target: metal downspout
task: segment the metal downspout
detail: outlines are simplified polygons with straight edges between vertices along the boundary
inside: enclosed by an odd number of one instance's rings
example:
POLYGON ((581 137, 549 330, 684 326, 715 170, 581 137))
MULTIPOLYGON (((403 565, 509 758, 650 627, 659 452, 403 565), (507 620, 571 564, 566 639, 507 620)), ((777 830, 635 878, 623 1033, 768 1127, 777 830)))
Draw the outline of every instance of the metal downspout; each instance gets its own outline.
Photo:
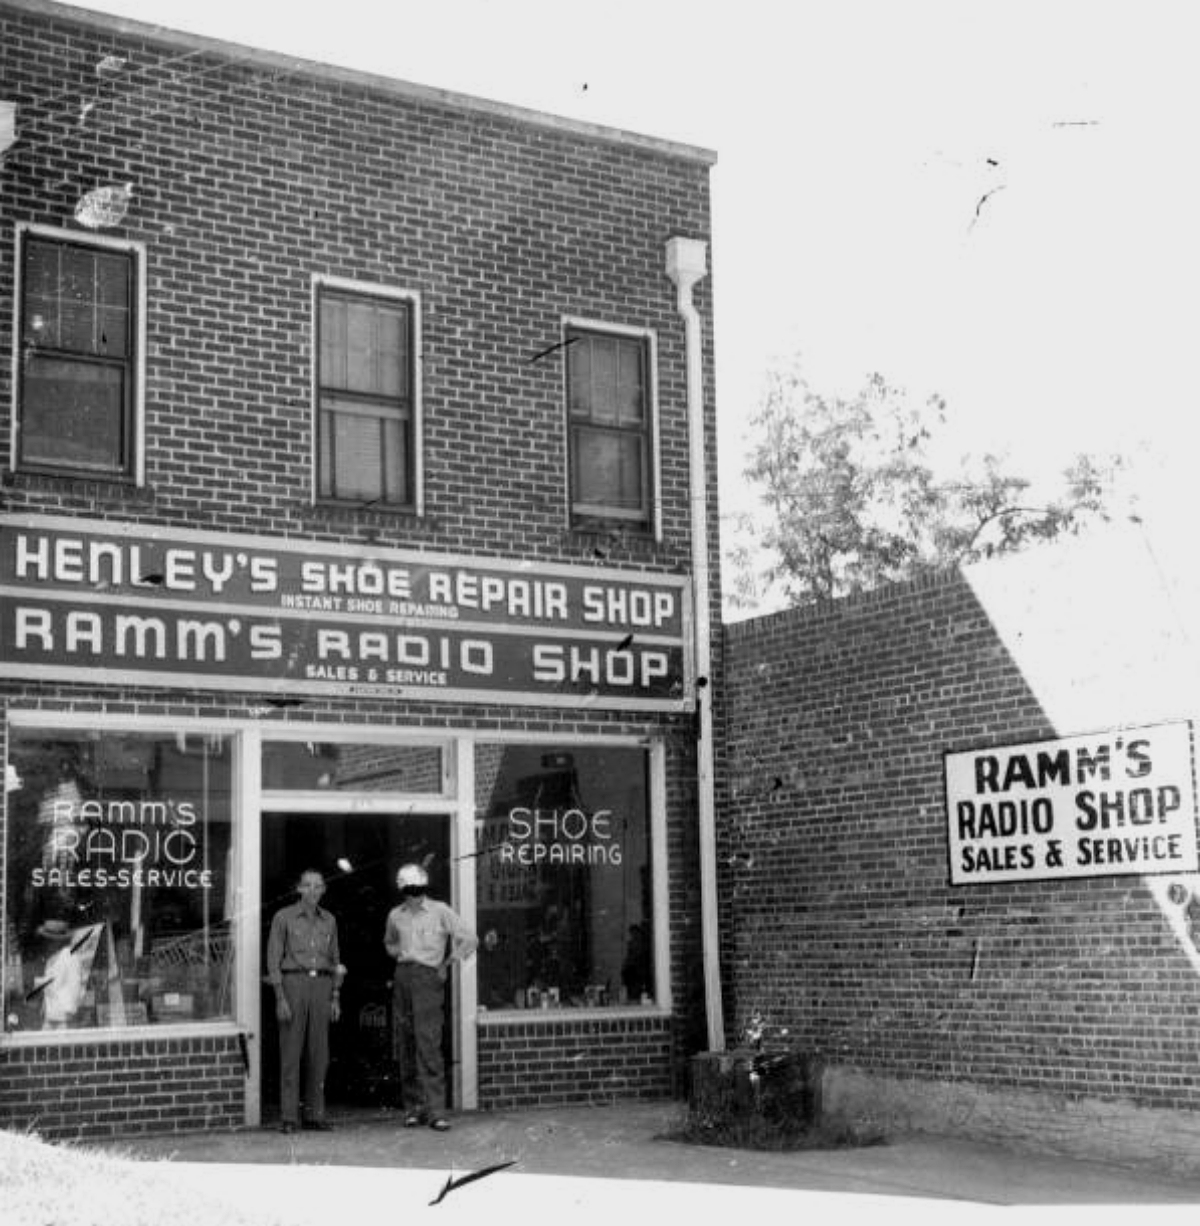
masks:
POLYGON ((697 714, 699 722, 697 749, 698 828, 701 896, 701 929, 708 1050, 717 1052, 725 1048, 719 957, 719 935, 716 878, 716 849, 711 667, 711 625, 706 453, 705 443, 701 320, 691 296, 694 284, 707 273, 707 246, 704 241, 675 237, 667 241, 666 272, 677 288, 677 308, 684 321, 686 339, 694 636, 697 714))

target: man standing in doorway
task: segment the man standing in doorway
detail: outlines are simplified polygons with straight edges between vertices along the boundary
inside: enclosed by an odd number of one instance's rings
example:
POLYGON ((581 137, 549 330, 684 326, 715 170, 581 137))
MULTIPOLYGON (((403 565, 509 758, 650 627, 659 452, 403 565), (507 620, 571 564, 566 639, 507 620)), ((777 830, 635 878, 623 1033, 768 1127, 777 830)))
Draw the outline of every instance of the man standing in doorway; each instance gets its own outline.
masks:
POLYGON ((324 1083, 329 1061, 329 1025, 340 1018, 339 994, 344 971, 340 963, 336 918, 319 905, 326 887, 321 873, 312 869, 302 872, 298 884, 298 901, 277 911, 272 921, 267 948, 268 979, 275 991, 280 1038, 281 1080, 281 1132, 290 1133, 301 1125, 299 1088, 302 1061, 306 1067, 303 1128, 327 1132, 331 1127, 325 1117, 324 1083))
POLYGON ((396 961, 393 1000, 406 1128, 426 1124, 440 1132, 451 1127, 443 1114, 445 1103, 445 1075, 442 1048, 445 985, 451 963, 471 957, 478 944, 475 934, 448 905, 428 897, 429 879, 424 866, 408 863, 398 870, 397 885, 403 901, 388 914, 385 933, 385 948, 396 961))

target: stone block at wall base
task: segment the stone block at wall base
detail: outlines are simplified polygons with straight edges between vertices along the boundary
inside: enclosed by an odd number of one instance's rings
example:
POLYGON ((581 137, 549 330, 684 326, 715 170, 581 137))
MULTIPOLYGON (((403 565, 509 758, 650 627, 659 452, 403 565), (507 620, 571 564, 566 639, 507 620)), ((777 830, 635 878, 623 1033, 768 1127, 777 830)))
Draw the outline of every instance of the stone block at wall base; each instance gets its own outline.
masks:
POLYGON ((1002 1145, 1010 1149, 1149 1168, 1180 1176, 1200 1176, 1200 1112, 1142 1107, 1128 1102, 989 1087, 972 1083, 896 1078, 845 1066, 827 1066, 821 1079, 822 1121, 878 1128, 890 1135, 909 1132, 946 1135, 1002 1145))

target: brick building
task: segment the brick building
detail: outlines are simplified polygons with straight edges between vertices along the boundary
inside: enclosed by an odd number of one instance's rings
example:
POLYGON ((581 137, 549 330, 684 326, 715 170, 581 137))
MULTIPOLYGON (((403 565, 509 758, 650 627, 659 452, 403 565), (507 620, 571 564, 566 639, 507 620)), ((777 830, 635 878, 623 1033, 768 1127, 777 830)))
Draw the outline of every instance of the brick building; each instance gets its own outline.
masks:
POLYGON ((669 1095, 716 1015, 711 862, 713 693, 721 662, 707 632, 719 608, 715 516, 707 151, 111 18, 40 0, 0 1, 0 94, 13 134, 0 168, 0 345, 13 359, 0 365, 0 703, 6 756, 2 884, 4 1028, 0 1043, 0 1122, 62 1136, 254 1124, 274 1111, 275 1037, 262 986, 264 928, 305 866, 325 871, 348 970, 328 1086, 346 1107, 395 1101, 383 925, 398 863, 416 857, 482 937, 479 954, 453 983, 448 1041, 456 1109, 669 1095))
POLYGON ((732 625, 726 628, 729 793, 718 828, 722 945, 731 1031, 759 1009, 770 1042, 816 1053, 825 1061, 824 1104, 833 1115, 1116 1161, 1145 1161, 1192 1173, 1199 1169, 1200 897, 1191 727, 1200 676, 1190 628, 1195 623, 1194 564, 1140 535, 1113 531, 930 579, 732 625))

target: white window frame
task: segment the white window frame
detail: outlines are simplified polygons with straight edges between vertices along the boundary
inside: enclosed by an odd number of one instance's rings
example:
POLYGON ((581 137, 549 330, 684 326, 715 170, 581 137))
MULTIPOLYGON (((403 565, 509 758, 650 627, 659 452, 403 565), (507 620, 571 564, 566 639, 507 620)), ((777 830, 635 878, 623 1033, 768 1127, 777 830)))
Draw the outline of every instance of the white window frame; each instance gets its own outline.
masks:
MULTIPOLYGON (((648 356, 647 387, 649 426, 647 433, 650 451, 648 462, 650 485, 648 495, 651 503, 647 529, 656 541, 662 541, 662 496, 658 394, 657 334, 653 328, 616 323, 588 317, 564 316, 561 321, 561 338, 565 348, 571 329, 644 341, 648 356)), ((568 359, 564 353, 563 370, 565 510, 567 527, 574 526, 572 487, 570 389, 568 375, 568 359)), ((619 526, 623 521, 614 517, 610 522, 619 526)))
POLYGON ((139 487, 145 485, 145 387, 146 379, 147 247, 143 242, 106 236, 75 230, 32 223, 17 223, 14 238, 14 283, 12 333, 12 366, 10 430, 10 471, 18 472, 19 436, 23 415, 20 394, 21 339, 22 335, 24 247, 27 237, 116 251, 132 256, 135 264, 134 289, 134 353, 131 365, 134 386, 131 409, 133 461, 130 474, 84 473, 63 468, 62 476, 70 479, 128 481, 139 487))
POLYGON ((323 290, 392 300, 408 304, 412 322, 411 342, 412 382, 412 464, 413 498, 411 507, 395 507, 396 512, 424 515, 424 483, 422 318, 420 293, 414 290, 326 274, 314 274, 312 278, 310 311, 311 451, 310 484, 312 505, 325 502, 319 495, 319 423, 320 401, 319 364, 319 327, 320 297, 323 290))

